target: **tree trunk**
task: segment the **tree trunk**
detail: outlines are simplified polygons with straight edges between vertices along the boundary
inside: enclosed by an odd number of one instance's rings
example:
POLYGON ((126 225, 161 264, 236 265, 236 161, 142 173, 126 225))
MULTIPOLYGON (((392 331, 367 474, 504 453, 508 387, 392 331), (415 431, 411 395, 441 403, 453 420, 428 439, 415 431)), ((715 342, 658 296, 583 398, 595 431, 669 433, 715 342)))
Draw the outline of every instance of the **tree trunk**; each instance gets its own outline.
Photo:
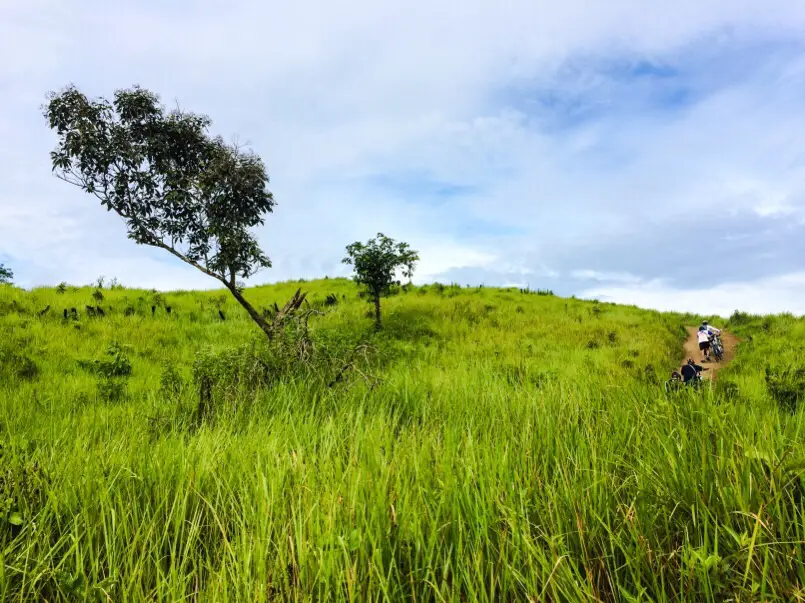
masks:
POLYGON ((381 315, 380 296, 376 294, 374 297, 375 315, 375 328, 380 331, 381 328, 381 315))
POLYGON ((254 322, 258 325, 268 338, 270 340, 272 339, 274 334, 271 325, 269 325, 255 309, 241 294, 236 287, 227 286, 232 294, 236 299, 246 310, 254 322))

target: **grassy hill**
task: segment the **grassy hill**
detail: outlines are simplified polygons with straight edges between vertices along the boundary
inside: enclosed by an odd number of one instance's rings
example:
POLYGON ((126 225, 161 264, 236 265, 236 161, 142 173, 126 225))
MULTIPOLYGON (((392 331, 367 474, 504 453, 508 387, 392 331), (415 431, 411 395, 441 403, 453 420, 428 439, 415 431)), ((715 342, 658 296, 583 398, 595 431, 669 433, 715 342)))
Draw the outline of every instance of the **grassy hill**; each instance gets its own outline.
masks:
POLYGON ((367 305, 349 280, 325 280, 251 288, 245 294, 260 309, 283 303, 300 286, 310 293, 309 337, 298 331, 270 345, 232 298, 221 291, 161 293, 126 289, 0 289, 0 596, 5 600, 154 600, 249 601, 281 600, 548 601, 794 600, 805 597, 805 529, 800 472, 805 468, 803 412, 789 409, 799 383, 797 372, 763 374, 765 364, 794 365, 805 343, 805 323, 792 317, 734 316, 729 327, 743 339, 735 362, 723 370, 714 389, 667 398, 660 385, 679 359, 689 317, 511 290, 431 286, 411 289, 384 301, 385 329, 375 334, 367 305), (101 306, 105 317, 87 317, 85 305, 101 306))

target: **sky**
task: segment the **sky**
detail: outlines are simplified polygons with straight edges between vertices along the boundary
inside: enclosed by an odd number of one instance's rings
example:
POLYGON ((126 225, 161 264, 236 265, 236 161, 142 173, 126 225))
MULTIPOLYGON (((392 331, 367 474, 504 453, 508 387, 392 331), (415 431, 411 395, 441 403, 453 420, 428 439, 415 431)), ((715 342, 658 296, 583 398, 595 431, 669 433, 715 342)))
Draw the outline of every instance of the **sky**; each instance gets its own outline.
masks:
POLYGON ((54 0, 0 1, 0 262, 13 269, 17 285, 87 284, 104 275, 130 286, 163 289, 210 288, 218 283, 160 250, 134 245, 119 218, 103 210, 96 199, 54 178, 48 156, 56 141, 40 112, 46 93, 72 83, 88 95, 111 97, 115 90, 137 84, 159 93, 164 103, 211 116, 213 133, 250 146, 265 160, 277 206, 256 234, 274 265, 250 280, 250 284, 350 274, 341 262, 346 244, 382 233, 410 243, 421 255, 414 281, 547 288, 557 293, 662 309, 728 315, 733 311, 805 313, 805 4, 799 0, 545 1, 440 0, 370 1, 302 0, 296 3, 250 0, 85 0, 78 4, 54 0))

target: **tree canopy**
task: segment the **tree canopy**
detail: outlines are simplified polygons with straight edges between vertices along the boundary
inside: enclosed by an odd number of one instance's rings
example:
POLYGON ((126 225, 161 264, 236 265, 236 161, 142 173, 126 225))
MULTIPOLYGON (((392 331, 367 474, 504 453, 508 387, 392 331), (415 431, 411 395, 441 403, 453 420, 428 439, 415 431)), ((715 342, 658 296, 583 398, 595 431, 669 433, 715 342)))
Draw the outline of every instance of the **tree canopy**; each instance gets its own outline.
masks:
POLYGON ((7 284, 12 282, 14 276, 12 270, 6 267, 0 262, 0 284, 7 284))
POLYGON ((238 281, 271 264, 250 229, 262 224, 275 205, 273 195, 267 188, 269 181, 262 159, 253 152, 208 134, 211 119, 178 109, 167 111, 154 93, 139 87, 116 91, 112 102, 102 98, 90 99, 72 85, 58 93, 51 93, 43 113, 59 139, 51 155, 53 170, 59 178, 97 197, 107 210, 116 212, 125 222, 129 237, 137 243, 161 248, 223 283, 246 309, 254 320, 269 334, 268 325, 241 295, 238 281))
POLYGON ((410 279, 413 275, 416 263, 419 259, 417 252, 411 249, 408 243, 396 241, 379 232, 376 238, 370 240, 366 243, 356 242, 346 246, 347 256, 343 258, 342 262, 354 267, 354 280, 365 287, 375 305, 375 315, 377 328, 381 327, 381 319, 380 298, 390 294, 394 285, 400 284, 396 277, 399 271, 404 278, 410 279))

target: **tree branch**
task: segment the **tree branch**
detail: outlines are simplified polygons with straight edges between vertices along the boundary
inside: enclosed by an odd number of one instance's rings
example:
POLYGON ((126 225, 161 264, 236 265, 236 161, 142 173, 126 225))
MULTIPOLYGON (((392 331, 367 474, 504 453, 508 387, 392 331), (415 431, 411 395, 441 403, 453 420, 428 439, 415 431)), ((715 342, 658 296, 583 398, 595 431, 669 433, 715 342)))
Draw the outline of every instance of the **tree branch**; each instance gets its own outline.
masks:
POLYGON ((201 271, 202 272, 216 279, 224 284, 227 288, 231 287, 225 278, 211 271, 205 267, 189 258, 178 251, 174 248, 167 245, 163 242, 155 239, 151 242, 146 242, 145 244, 155 247, 164 249, 176 257, 201 271))

